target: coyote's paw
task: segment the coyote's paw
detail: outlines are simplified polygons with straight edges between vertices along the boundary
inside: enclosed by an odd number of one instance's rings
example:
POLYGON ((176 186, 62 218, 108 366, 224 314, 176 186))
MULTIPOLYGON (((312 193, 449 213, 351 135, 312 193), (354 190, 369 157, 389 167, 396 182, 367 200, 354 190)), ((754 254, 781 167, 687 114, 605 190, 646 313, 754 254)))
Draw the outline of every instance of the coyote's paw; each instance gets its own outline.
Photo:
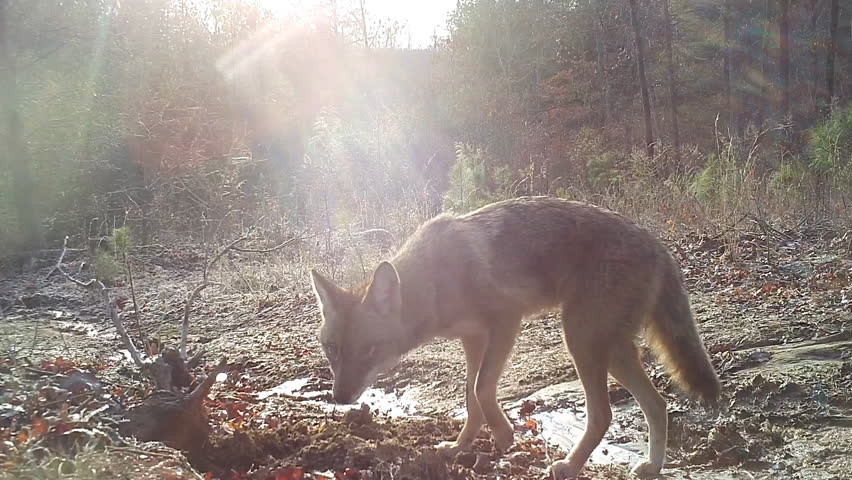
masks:
POLYGON ((438 450, 438 454, 447 459, 453 458, 460 452, 465 449, 455 441, 445 441, 441 442, 434 447, 438 450))
POLYGON ((511 425, 507 422, 504 428, 500 428, 492 429, 492 436, 496 450, 503 452, 507 451, 511 447, 514 442, 514 430, 511 425))
POLYGON ((561 460, 553 463, 550 468, 549 476, 556 480, 561 480, 576 479, 582 469, 582 465, 578 466, 574 465, 573 466, 569 460, 561 460))
POLYGON ((632 473, 641 478, 655 477, 659 474, 661 470, 661 466, 658 466, 653 463, 649 461, 644 461, 635 465, 632 469, 632 473))

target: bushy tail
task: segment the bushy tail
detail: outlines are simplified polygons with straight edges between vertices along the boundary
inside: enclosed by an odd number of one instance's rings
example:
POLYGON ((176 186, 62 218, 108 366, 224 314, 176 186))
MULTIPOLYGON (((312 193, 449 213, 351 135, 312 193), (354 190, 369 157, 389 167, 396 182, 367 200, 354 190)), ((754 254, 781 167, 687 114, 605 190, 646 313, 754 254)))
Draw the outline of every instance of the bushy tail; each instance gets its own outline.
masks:
POLYGON ((687 392, 701 397, 706 405, 715 405, 720 394, 720 382, 698 333, 689 303, 688 296, 683 284, 679 269, 672 258, 671 268, 667 268, 660 296, 649 320, 645 336, 647 341, 660 361, 665 365, 676 382, 687 392))

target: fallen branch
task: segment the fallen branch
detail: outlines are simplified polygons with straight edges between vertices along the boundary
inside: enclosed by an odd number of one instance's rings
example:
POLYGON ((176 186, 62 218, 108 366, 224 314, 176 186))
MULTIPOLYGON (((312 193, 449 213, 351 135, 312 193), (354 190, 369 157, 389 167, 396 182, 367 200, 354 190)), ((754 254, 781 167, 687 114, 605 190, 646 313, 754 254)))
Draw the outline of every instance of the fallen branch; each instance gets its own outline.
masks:
MULTIPOLYGON (((59 268, 59 265, 61 265, 68 250, 67 247, 67 235, 64 240, 62 249, 60 255, 55 266, 51 269, 45 277, 45 279, 49 279, 59 268)), ((79 250, 84 250, 83 248, 79 250)))
POLYGON ((216 380, 216 377, 227 369, 227 360, 223 355, 218 363, 207 376, 186 398, 187 401, 200 403, 208 395, 213 384, 216 380))
POLYGON ((126 251, 122 251, 122 256, 125 267, 127 273, 130 291, 132 301, 134 310, 134 314, 136 322, 136 327, 139 337, 143 344, 143 349, 149 356, 151 352, 149 349, 150 347, 146 333, 142 326, 141 319, 141 314, 136 295, 131 265, 128 257, 126 251))
POLYGON ((100 294, 105 305, 108 315, 116 329, 121 339, 135 364, 141 368, 144 364, 139 353, 124 327, 118 315, 118 308, 114 299, 110 297, 108 288, 100 281, 95 277, 86 282, 80 280, 75 278, 66 272, 62 267, 61 262, 64 258, 67 247, 68 236, 65 236, 63 243, 63 249, 58 261, 54 268, 58 271, 68 280, 83 288, 100 294))

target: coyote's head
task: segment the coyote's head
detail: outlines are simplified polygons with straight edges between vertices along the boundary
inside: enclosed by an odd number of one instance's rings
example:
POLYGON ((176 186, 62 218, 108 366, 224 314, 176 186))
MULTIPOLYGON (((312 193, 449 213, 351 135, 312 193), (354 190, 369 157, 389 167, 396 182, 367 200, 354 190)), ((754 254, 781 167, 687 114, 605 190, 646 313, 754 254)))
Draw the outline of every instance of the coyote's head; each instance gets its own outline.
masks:
POLYGON ((375 271, 371 281, 366 287, 351 291, 340 288, 314 270, 311 271, 312 283, 321 310, 322 320, 319 335, 323 350, 330 364, 334 377, 333 398, 336 403, 354 403, 375 380, 377 376, 393 367, 399 360, 402 354, 399 347, 399 340, 402 336, 401 314, 402 306, 399 275, 391 263, 383 261, 375 271))

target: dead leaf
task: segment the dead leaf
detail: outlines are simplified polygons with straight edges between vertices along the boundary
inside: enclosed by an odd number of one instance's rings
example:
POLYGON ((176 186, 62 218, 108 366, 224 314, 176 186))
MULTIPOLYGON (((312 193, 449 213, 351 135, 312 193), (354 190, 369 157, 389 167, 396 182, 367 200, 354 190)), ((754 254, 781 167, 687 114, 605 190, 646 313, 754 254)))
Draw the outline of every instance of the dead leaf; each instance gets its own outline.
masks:
POLYGON ((519 413, 521 417, 526 417, 530 415, 535 411, 536 407, 536 403, 530 400, 525 400, 522 404, 519 413))
POLYGON ((32 433, 37 436, 41 436, 45 434, 49 430, 49 426, 45 420, 39 417, 34 417, 32 423, 32 433))
POLYGON ((283 468, 280 468, 273 472, 275 480, 303 480, 305 477, 303 469, 298 467, 287 467, 283 468))

